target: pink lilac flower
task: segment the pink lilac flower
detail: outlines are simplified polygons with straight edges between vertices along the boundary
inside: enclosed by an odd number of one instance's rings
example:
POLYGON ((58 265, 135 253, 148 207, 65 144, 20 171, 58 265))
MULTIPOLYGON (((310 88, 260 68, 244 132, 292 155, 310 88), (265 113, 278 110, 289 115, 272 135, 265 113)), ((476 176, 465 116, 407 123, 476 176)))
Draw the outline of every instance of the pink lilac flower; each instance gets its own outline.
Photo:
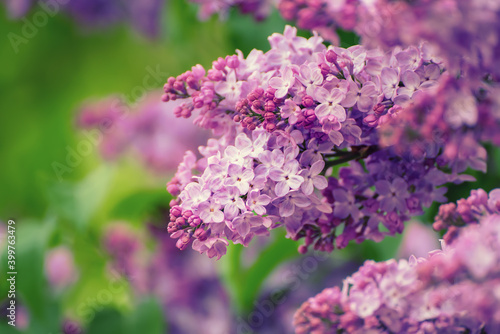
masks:
POLYGON ((223 221, 224 219, 224 214, 221 210, 221 204, 219 204, 216 200, 212 200, 210 201, 206 201, 200 204, 199 207, 199 215, 202 220, 207 223, 219 223, 223 221))
POLYGON ((318 160, 312 164, 309 170, 303 170, 301 175, 304 179, 303 183, 301 184, 301 188, 302 192, 306 195, 311 195, 315 189, 321 190, 325 189, 328 185, 326 178, 322 175, 319 174, 324 170, 325 162, 322 160, 318 160))
POLYGON ((419 257, 425 257, 431 251, 439 247, 439 243, 437 239, 437 235, 435 231, 433 231, 432 227, 415 220, 409 222, 405 228, 402 241, 398 249, 397 258, 408 258, 412 255, 419 257))
POLYGON ((196 249, 218 258, 225 253, 225 240, 247 245, 254 236, 267 234, 269 229, 283 226, 293 240, 304 239, 303 251, 311 248, 328 251, 344 247, 352 240, 359 242, 368 239, 379 241, 386 235, 401 233, 407 220, 435 202, 445 202, 446 183, 473 180, 465 172, 468 168, 485 171, 487 157, 482 142, 500 143, 499 126, 500 114, 495 113, 497 84, 482 85, 480 89, 466 90, 462 84, 466 79, 453 77, 441 63, 430 62, 428 52, 424 47, 396 48, 387 53, 358 46, 347 48, 322 45, 322 39, 316 34, 308 39, 296 36, 296 29, 287 26, 283 35, 275 34, 269 37, 271 48, 267 53, 254 51, 246 58, 241 53, 216 60, 208 72, 199 65, 178 76, 169 78, 164 87, 163 102, 178 104, 174 112, 179 117, 192 117, 195 124, 212 131, 215 137, 200 149, 201 159, 180 165, 177 176, 166 186, 176 198, 172 202, 169 230, 183 248, 193 241, 196 249), (214 93, 218 84, 235 80, 241 84, 227 96, 214 93), (476 96, 475 110, 464 107, 456 109, 456 96, 476 96), (253 189, 266 196, 265 204, 257 206, 247 199, 253 189), (208 220, 207 203, 211 203, 217 218, 208 220), (196 223, 183 216, 185 212, 197 218, 196 223), (231 187, 238 187, 240 202, 231 187), (228 197, 233 202, 224 213, 228 197), (453 122, 459 112, 461 123, 453 122), (475 123, 470 113, 479 114, 475 123), (197 235, 210 236, 199 241, 197 235), (247 219, 257 213, 251 224, 247 219))
POLYGON ((17 19, 22 17, 25 16, 33 5, 34 1, 32 0, 5 0, 5 5, 7 9, 8 15, 12 18, 17 19))
POLYGON ((192 2, 200 5, 198 15, 201 20, 205 20, 216 13, 222 18, 226 18, 230 9, 234 7, 238 8, 241 13, 248 14, 252 14, 256 20, 263 20, 268 16, 274 1, 266 0, 191 0, 192 2))
POLYGON ((275 168, 271 169, 269 174, 269 178, 274 181, 277 182, 275 188, 275 192, 278 197, 284 196, 291 190, 297 190, 301 186, 304 181, 304 177, 297 175, 300 167, 299 163, 296 161, 288 161, 283 167, 283 169, 275 168))
POLYGON ((61 246, 49 251, 45 258, 45 273, 50 284, 57 290, 61 290, 68 287, 75 282, 78 276, 72 253, 67 247, 61 246))
POLYGON ((269 86, 277 90, 274 94, 277 99, 283 98, 287 95, 288 91, 293 85, 295 81, 294 73, 291 68, 285 67, 282 74, 282 77, 273 77, 269 82, 269 86))
POLYGON ((270 196, 264 194, 260 194, 260 190, 253 190, 248 193, 247 200, 247 206, 258 215, 262 215, 266 212, 265 207, 265 206, 269 204, 271 200, 270 196))
POLYGON ((445 61, 450 69, 454 69, 465 64, 465 71, 476 78, 488 73, 498 75, 498 55, 500 51, 498 33, 498 18, 500 6, 493 1, 486 2, 481 0, 417 1, 398 1, 378 0, 370 1, 350 0, 338 2, 309 0, 302 1, 290 0, 281 0, 278 7, 284 19, 296 21, 299 28, 319 31, 323 36, 335 42, 339 39, 336 33, 337 28, 354 31, 360 36, 362 44, 369 46, 378 46, 387 50, 395 46, 412 47, 406 51, 395 56, 405 69, 415 70, 423 60, 437 62, 445 61), (423 41, 427 43, 425 55, 421 55, 414 47, 423 41))
POLYGON ((346 121, 346 114, 345 110, 339 103, 343 100, 345 96, 340 89, 333 89, 330 91, 322 87, 318 87, 314 92, 314 96, 320 104, 315 108, 315 113, 318 118, 321 119, 327 118, 329 116, 334 116, 340 122, 346 121))
POLYGON ((500 214, 489 211, 478 217, 479 221, 475 224, 463 227, 452 241, 443 243, 443 249, 430 252, 426 258, 417 258, 412 255, 409 260, 392 260, 381 262, 368 261, 353 275, 345 279, 342 288, 337 287, 329 288, 304 303, 296 313, 294 321, 296 333, 429 333, 496 333, 500 328, 500 223, 500 214))
POLYGON ((476 224, 485 216, 495 214, 500 214, 500 191, 497 189, 492 190, 489 194, 482 189, 478 189, 476 190, 472 190, 468 198, 458 200, 456 204, 452 203, 443 204, 439 208, 438 214, 433 225, 434 229, 439 230, 446 229, 446 233, 443 238, 449 244, 456 236, 461 227, 476 224))

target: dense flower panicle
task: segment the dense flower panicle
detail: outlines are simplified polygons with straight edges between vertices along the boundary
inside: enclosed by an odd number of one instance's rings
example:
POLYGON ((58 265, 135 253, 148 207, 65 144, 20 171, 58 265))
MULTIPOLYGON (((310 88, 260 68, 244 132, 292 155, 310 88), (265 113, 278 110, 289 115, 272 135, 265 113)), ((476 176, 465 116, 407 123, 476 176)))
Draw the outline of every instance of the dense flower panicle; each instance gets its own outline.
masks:
MULTIPOLYGON (((440 167, 447 166, 454 175, 462 173, 468 168, 486 172, 486 150, 481 144, 485 142, 490 142, 496 145, 500 145, 500 121, 498 97, 499 87, 497 83, 480 83, 474 89, 466 77, 458 79, 443 75, 437 86, 432 90, 428 90, 416 97, 414 103, 390 117, 380 130, 382 144, 391 146, 401 155, 410 154, 421 159, 438 154, 437 163, 440 167)), ((462 180, 474 180, 468 176, 457 176, 462 180)))
MULTIPOLYGON (((493 1, 471 0, 430 0, 404 1, 376 0, 372 1, 350 0, 340 1, 318 0, 282 0, 279 4, 279 10, 285 19, 295 21, 300 28, 318 31, 328 39, 336 41, 336 28, 355 31, 362 38, 361 43, 369 47, 380 46, 386 49, 399 45, 405 47, 419 44, 423 41, 429 42, 424 52, 428 55, 438 56, 447 63, 447 68, 456 70, 465 65, 465 70, 476 78, 488 73, 499 75, 498 59, 500 54, 499 31, 500 3, 493 1)), ((411 56, 407 61, 416 61, 411 56)), ((441 61, 434 57, 435 62, 441 61)))
MULTIPOLYGON (((151 38, 155 38, 159 36, 162 11, 165 1, 163 0, 141 0, 137 1, 115 0, 68 0, 63 2, 57 2, 57 8, 62 7, 63 11, 73 18, 82 27, 93 30, 100 28, 106 28, 121 23, 128 23, 138 32, 147 37, 151 38)), ((30 10, 35 5, 35 1, 31 0, 6 0, 6 5, 9 16, 16 19, 20 18, 28 14, 30 10)), ((54 5, 51 1, 42 0, 37 3, 43 7, 45 5, 52 9, 54 5)))
MULTIPOLYGON (((108 160, 116 160, 126 152, 131 151, 137 155, 147 168, 157 172, 174 172, 181 161, 186 150, 193 150, 207 141, 208 133, 193 125, 176 118, 172 111, 176 103, 168 104, 161 103, 159 92, 151 92, 146 95, 142 101, 130 108, 119 98, 110 97, 101 101, 89 103, 82 106, 77 121, 79 127, 98 131, 99 146, 102 156, 108 160)), ((90 136, 95 137, 91 131, 90 136)))
POLYGON ((346 279, 342 288, 329 288, 304 303, 295 315, 296 333, 472 333, 497 333, 500 327, 500 215, 496 212, 481 217, 479 224, 468 226, 460 230, 458 237, 449 244, 443 242, 443 251, 432 251, 427 258, 410 258, 410 262, 405 260, 380 262, 367 261, 356 273, 346 279))
POLYGON ((460 229, 465 226, 479 223, 483 217, 494 214, 500 214, 500 189, 494 189, 488 194, 482 189, 478 189, 476 190, 472 190, 470 195, 468 198, 458 200, 457 203, 449 203, 441 205, 437 216, 433 225, 434 229, 439 230, 446 229, 446 233, 444 236, 444 240, 448 243, 452 242, 458 235, 460 229))
POLYGON ((308 246, 327 251, 346 246, 349 241, 380 240, 386 235, 401 233, 408 218, 419 214, 434 201, 445 201, 443 184, 473 179, 463 173, 467 167, 484 171, 486 154, 479 141, 496 140, 493 129, 498 126, 498 115, 492 114, 492 94, 478 108, 489 121, 454 122, 456 118, 473 119, 474 110, 442 105, 440 115, 435 107, 430 112, 422 107, 424 101, 442 92, 444 86, 454 84, 442 65, 425 58, 423 48, 395 48, 390 54, 355 46, 347 49, 323 46, 321 38, 315 35, 309 39, 297 37, 295 28, 286 27, 284 34, 270 35, 271 50, 265 53, 254 49, 245 59, 241 53, 216 60, 208 72, 199 65, 176 77, 171 77, 165 85, 163 101, 179 103, 174 112, 179 117, 193 117, 196 124, 212 130, 220 139, 211 139, 205 147, 200 148, 201 159, 197 160, 194 153, 188 152, 175 177, 166 187, 177 198, 172 203, 169 230, 174 238, 179 238, 178 247, 184 249, 193 241, 193 248, 218 258, 224 254, 228 240, 246 245, 254 235, 267 233, 269 229, 284 225, 290 238, 305 238, 305 251, 308 246), (444 140, 429 141, 423 123, 444 128, 442 135, 457 139, 451 143, 444 140), (409 130, 414 123, 413 133, 423 139, 412 146, 409 130), (336 177, 330 167, 347 162, 350 166, 340 168, 336 177), (419 57, 417 63, 406 61, 415 54, 419 57), (457 145, 461 145, 462 152, 452 154, 457 145), (406 112, 420 107, 420 114, 406 112))

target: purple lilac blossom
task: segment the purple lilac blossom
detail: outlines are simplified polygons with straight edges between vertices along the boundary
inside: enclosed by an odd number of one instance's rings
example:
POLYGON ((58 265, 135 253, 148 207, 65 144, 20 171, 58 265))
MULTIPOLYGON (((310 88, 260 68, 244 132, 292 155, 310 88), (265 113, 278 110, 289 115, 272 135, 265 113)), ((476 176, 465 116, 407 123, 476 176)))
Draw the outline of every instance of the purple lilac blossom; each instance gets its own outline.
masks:
POLYGON ((304 303, 296 313, 294 321, 296 333, 484 333, 497 333, 500 329, 500 215, 496 212, 482 215, 477 224, 467 226, 460 230, 457 237, 449 243, 443 242, 443 249, 430 252, 427 258, 417 258, 413 256, 408 260, 391 260, 379 263, 368 261, 353 275, 345 279, 342 288, 337 287, 329 288, 304 303))
POLYGON ((441 205, 439 209, 438 214, 435 219, 433 226, 435 230, 446 230, 446 233, 443 238, 447 243, 451 243, 457 236, 461 228, 468 225, 479 223, 483 217, 495 214, 500 214, 500 189, 494 189, 489 194, 482 189, 475 190, 472 190, 468 198, 458 200, 457 203, 449 203, 441 205))
POLYGON ((397 253, 397 258, 401 259, 404 258, 408 258, 412 255, 419 257, 425 257, 431 251, 439 248, 439 244, 436 233, 431 226, 422 223, 416 220, 413 220, 408 223, 404 231, 402 240, 397 253))
MULTIPOLYGON (((136 30, 143 35, 150 38, 157 38, 160 33, 162 12, 165 0, 68 0, 60 3, 56 1, 57 7, 61 6, 63 11, 73 18, 81 27, 91 30, 110 27, 122 23, 128 23, 136 30)), ((35 4, 34 0, 5 0, 8 13, 11 18, 18 19, 26 15, 35 4)), ((41 0, 38 5, 44 6, 45 1, 50 8, 54 8, 54 4, 47 0, 41 0)), ((46 7, 42 7, 42 11, 46 7)))
POLYGON ((7 12, 10 18, 17 19, 18 19, 26 15, 32 6, 33 6, 34 0, 4 0, 6 8, 7 8, 7 12))
POLYGON ((453 95, 469 100, 473 92, 449 91, 455 82, 443 66, 427 59, 423 48, 396 48, 390 53, 354 46, 347 49, 324 45, 318 34, 308 39, 296 36, 296 29, 286 26, 284 34, 270 35, 271 50, 265 53, 254 49, 245 59, 241 53, 217 59, 208 73, 200 64, 176 77, 171 77, 165 85, 163 99, 167 104, 176 103, 174 113, 179 117, 193 117, 195 125, 212 130, 215 137, 199 150, 201 158, 188 151, 174 178, 167 185, 167 190, 176 197, 172 202, 168 230, 178 241, 178 247, 185 250, 192 241, 192 248, 211 257, 223 257, 229 241, 247 245, 255 235, 266 235, 274 227, 285 226, 289 238, 305 240, 304 252, 309 247, 326 251, 345 247, 351 239, 360 242, 366 239, 379 241, 386 235, 401 233, 407 220, 435 202, 445 202, 446 182, 460 183, 474 178, 462 173, 468 168, 485 171, 486 152, 479 142, 498 140, 500 115, 495 114, 494 87, 481 87, 481 95, 471 104, 481 112, 481 121, 471 121, 470 101, 461 109, 449 104, 453 95), (271 200, 256 213, 246 200, 250 190, 271 200), (334 174, 331 167, 349 163, 334 174), (412 57, 417 57, 418 63, 407 61, 412 57), (226 209, 228 198, 234 203, 226 209), (426 102, 435 108, 424 108, 426 102), (430 131, 436 127, 443 132, 430 131))
POLYGON ((195 126, 177 118, 171 113, 176 104, 168 105, 161 102, 159 93, 151 92, 142 101, 132 108, 131 112, 127 112, 124 103, 118 98, 108 98, 101 101, 86 104, 82 106, 77 121, 79 127, 99 132, 100 141, 99 146, 103 157, 108 160, 115 160, 128 151, 132 151, 143 163, 147 168, 157 172, 169 172, 174 171, 180 162, 185 151, 195 149, 206 141, 208 137, 208 132, 201 131, 195 126))
POLYGON ((231 8, 234 7, 239 9, 242 14, 252 14, 256 20, 263 20, 268 16, 273 6, 276 7, 276 0, 190 0, 190 1, 199 5, 200 7, 198 15, 201 20, 207 20, 211 15, 217 14, 222 18, 226 18, 231 8))
MULTIPOLYGON (((30 315, 27 308, 17 298, 16 301, 15 327, 19 329, 19 331, 26 332, 30 325, 30 315)), ((0 316, 5 319, 6 318, 10 320, 8 316, 10 315, 10 311, 8 308, 10 305, 10 300, 6 298, 0 301, 0 316)))
POLYGON ((63 334, 80 334, 84 333, 81 324, 77 321, 68 318, 63 321, 61 328, 63 334))
MULTIPOLYGON (((386 49, 399 45, 405 47, 419 44, 426 40, 425 52, 428 56, 432 55, 435 62, 445 60, 449 69, 456 69, 465 64, 466 71, 478 77, 488 73, 498 76, 498 61, 500 53, 499 25, 500 5, 497 1, 469 0, 421 0, 411 1, 373 0, 369 1, 359 0, 330 1, 325 0, 282 0, 279 4, 279 10, 285 19, 295 21, 300 28, 319 31, 328 39, 337 40, 336 29, 353 30, 361 37, 362 44, 369 46, 380 46, 386 49)), ((405 54, 404 61, 418 63, 418 57, 405 54)))

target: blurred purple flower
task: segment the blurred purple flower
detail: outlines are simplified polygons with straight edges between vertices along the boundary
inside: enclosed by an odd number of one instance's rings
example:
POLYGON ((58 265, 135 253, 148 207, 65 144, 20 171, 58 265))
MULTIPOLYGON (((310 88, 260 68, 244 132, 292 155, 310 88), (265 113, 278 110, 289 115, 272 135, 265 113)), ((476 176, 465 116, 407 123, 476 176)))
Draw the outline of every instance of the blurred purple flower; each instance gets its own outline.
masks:
POLYGON ((14 19, 18 19, 26 15, 33 5, 33 3, 36 1, 32 0, 4 0, 7 10, 9 17, 13 18, 14 19))
POLYGON ((431 251, 439 248, 436 232, 431 227, 414 220, 409 222, 406 227, 403 234, 403 238, 398 250, 397 258, 408 258, 412 255, 419 257, 425 257, 431 251))
POLYGON ((201 144, 206 142, 207 134, 195 126, 175 117, 172 111, 180 103, 167 104, 161 102, 160 94, 154 92, 148 94, 138 105, 133 107, 130 113, 126 112, 125 104, 118 98, 110 98, 100 101, 83 105, 76 124, 85 129, 94 128, 94 131, 99 131, 102 138, 100 145, 102 155, 107 159, 114 160, 127 151, 131 150, 142 160, 144 165, 156 172, 166 172, 173 171, 181 161, 185 151, 194 150, 201 144))
MULTIPOLYGON (((128 23, 140 33, 145 36, 151 38, 155 38, 159 36, 161 24, 162 12, 165 0, 75 0, 59 1, 55 1, 56 6, 50 1, 46 0, 42 0, 37 3, 45 10, 45 6, 58 13, 60 8, 75 20, 83 28, 92 30, 106 28, 121 23, 128 23)), ((26 15, 35 4, 35 0, 5 0, 8 14, 11 18, 18 19, 26 15)))
POLYGON ((61 290, 68 287, 76 281, 78 274, 74 262, 73 255, 69 248, 64 246, 60 246, 49 251, 46 256, 45 261, 45 273, 50 284, 57 290, 61 290))

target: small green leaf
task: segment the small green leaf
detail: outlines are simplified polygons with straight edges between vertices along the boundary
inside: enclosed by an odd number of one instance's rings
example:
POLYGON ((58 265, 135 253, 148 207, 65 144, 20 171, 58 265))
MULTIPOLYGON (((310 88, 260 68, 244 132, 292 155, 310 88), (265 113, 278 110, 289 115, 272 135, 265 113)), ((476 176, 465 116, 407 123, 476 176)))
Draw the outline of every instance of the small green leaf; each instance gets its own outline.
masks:
MULTIPOLYGON (((96 314, 94 318, 88 327, 86 331, 87 333, 98 334, 122 334, 126 331, 126 327, 123 315, 115 309, 108 308, 110 309, 104 309, 96 314)), ((145 330, 140 332, 147 333, 145 330)))
POLYGON ((68 182, 57 183, 50 187, 49 194, 49 199, 55 212, 62 217, 72 222, 81 230, 86 225, 96 212, 99 207, 102 203, 109 189, 110 182, 113 175, 113 170, 109 166, 103 165, 91 173, 81 181, 73 184, 68 182))
POLYGON ((297 243, 289 239, 285 238, 285 232, 281 230, 273 230, 274 240, 263 249, 259 251, 259 255, 247 270, 241 266, 244 257, 248 256, 249 248, 245 248, 240 245, 234 245, 228 249, 227 259, 222 258, 222 275, 229 288, 230 294, 240 313, 247 313, 251 311, 254 306, 254 302, 258 299, 261 287, 267 277, 280 265, 290 260, 300 256, 297 250, 297 243))
POLYGON ((132 334, 142 333, 153 334, 161 334, 165 333, 165 324, 163 318, 163 312, 157 300, 153 298, 148 298, 150 299, 143 300, 136 308, 127 320, 127 333, 132 334))
POLYGON ((136 192, 124 198, 116 205, 112 211, 111 216, 120 219, 135 220, 135 219, 139 220, 151 215, 158 207, 167 206, 171 199, 171 195, 163 188, 162 189, 142 190, 136 192))
POLYGON ((58 330, 59 326, 60 310, 58 305, 48 285, 44 272, 44 256, 49 237, 54 229, 55 225, 55 219, 46 219, 43 223, 31 221, 16 221, 16 281, 16 299, 29 310, 30 318, 30 332, 47 332, 58 330))

